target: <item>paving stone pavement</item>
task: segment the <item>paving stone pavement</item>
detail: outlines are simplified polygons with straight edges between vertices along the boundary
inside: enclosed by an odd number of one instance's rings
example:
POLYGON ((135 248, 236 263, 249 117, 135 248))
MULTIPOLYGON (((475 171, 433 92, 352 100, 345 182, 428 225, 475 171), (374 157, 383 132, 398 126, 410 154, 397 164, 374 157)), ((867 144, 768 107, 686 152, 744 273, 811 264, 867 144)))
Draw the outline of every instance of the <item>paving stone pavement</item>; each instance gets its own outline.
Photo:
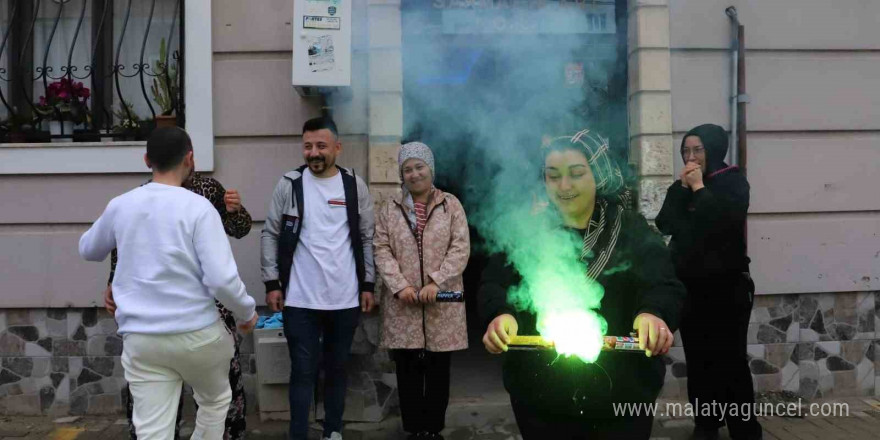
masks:
MULTIPOLYGON (((845 398, 812 402, 817 409, 830 411, 835 403, 848 407, 849 415, 832 416, 776 417, 758 417, 764 429, 764 438, 770 440, 803 440, 880 439, 880 401, 872 398, 845 398)), ((56 423, 52 417, 0 417, 0 440, 23 440, 46 439, 57 440, 126 439, 126 421, 118 416, 87 416, 79 418, 67 418, 66 423, 56 423)), ((447 418, 447 428, 443 434, 447 440, 521 440, 509 405, 498 403, 490 404, 470 403, 457 405, 453 402, 447 418)), ((364 424, 352 423, 346 425, 344 436, 345 440, 395 440, 404 438, 398 417, 389 417, 384 422, 364 424)), ((693 427, 691 419, 680 415, 672 416, 662 414, 655 418, 652 439, 684 440, 689 438, 693 427)), ((262 422, 254 415, 248 418, 248 440, 283 440, 287 422, 275 421, 262 422)), ((320 428, 314 425, 309 438, 320 440, 320 428)), ((186 435, 192 432, 192 424, 190 420, 183 430, 186 435)), ((721 439, 729 439, 726 430, 721 429, 721 439)), ((804 405, 803 414, 809 414, 809 409, 804 405)))

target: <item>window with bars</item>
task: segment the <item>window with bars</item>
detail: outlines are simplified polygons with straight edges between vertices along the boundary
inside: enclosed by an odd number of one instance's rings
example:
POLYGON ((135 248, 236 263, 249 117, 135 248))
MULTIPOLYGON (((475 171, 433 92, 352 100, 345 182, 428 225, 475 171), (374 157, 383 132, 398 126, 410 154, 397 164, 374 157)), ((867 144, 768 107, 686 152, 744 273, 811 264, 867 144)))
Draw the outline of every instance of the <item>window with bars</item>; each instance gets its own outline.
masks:
POLYGON ((144 172, 143 157, 144 141, 156 126, 177 124, 188 131, 198 158, 198 171, 213 171, 213 96, 211 34, 211 0, 0 0, 0 174, 105 173, 144 172))
POLYGON ((184 125, 183 74, 183 0, 0 0, 0 105, 4 142, 57 142, 143 139, 159 123, 184 125))

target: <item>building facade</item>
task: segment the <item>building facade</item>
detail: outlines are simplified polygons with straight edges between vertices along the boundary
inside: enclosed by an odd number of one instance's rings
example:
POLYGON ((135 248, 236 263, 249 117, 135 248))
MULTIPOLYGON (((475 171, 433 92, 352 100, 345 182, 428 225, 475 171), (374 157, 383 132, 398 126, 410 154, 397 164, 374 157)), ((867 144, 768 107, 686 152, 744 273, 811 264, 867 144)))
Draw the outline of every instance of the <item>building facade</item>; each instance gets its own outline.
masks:
MULTIPOLYGON (((610 37, 617 62, 603 65, 612 71, 623 65, 623 126, 618 144, 638 177, 639 208, 650 220, 659 211, 665 191, 682 165, 678 152, 682 135, 697 124, 715 123, 729 128, 731 26, 724 8, 734 5, 746 30, 749 178, 752 190, 747 232, 752 271, 758 290, 749 333, 749 352, 757 391, 789 390, 808 398, 880 394, 880 258, 880 86, 880 31, 874 26, 880 5, 866 0, 823 2, 735 0, 633 0, 599 3, 614 10, 622 44, 610 37)), ((407 87, 418 87, 407 76, 408 1, 352 0, 351 87, 331 100, 299 93, 291 84, 293 1, 200 0, 185 3, 187 129, 197 130, 196 160, 199 167, 228 187, 239 190, 255 224, 249 236, 232 242, 240 272, 252 295, 261 303, 264 290, 259 278, 259 236, 273 186, 283 173, 302 164, 300 149, 302 122, 330 110, 339 124, 344 150, 340 164, 355 168, 369 183, 377 203, 400 191, 396 158, 400 142, 412 136, 407 87)), ((124 381, 119 358, 122 345, 113 320, 101 307, 109 266, 80 261, 76 242, 112 197, 142 183, 149 175, 139 166, 144 143, 80 146, 73 143, 0 145, 0 296, 0 415, 112 413, 122 409, 124 381)), ((355 343, 357 378, 350 387, 360 394, 364 410, 387 404, 389 362, 377 349, 378 315, 365 317, 355 343)), ((687 373, 679 340, 669 354, 665 398, 685 398, 687 373)), ((243 347, 246 384, 252 403, 257 371, 251 337, 243 347)), ((456 2, 433 1, 430 8, 470 10, 456 2)), ((509 32, 488 33, 483 39, 509 38, 509 32)), ((500 375, 500 371, 479 371, 480 375, 500 375)))

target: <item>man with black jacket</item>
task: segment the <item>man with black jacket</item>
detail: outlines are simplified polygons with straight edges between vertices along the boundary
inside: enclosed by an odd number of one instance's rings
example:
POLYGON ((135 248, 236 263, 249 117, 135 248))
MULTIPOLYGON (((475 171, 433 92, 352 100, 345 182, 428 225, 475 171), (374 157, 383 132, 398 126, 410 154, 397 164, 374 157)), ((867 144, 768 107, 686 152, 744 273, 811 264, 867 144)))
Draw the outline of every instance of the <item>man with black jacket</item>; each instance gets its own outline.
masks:
POLYGON ((346 388, 345 366, 361 311, 369 312, 373 307, 374 269, 372 241, 374 230, 373 204, 366 183, 351 170, 336 166, 336 158, 343 151, 335 123, 330 118, 316 118, 305 122, 303 129, 303 154, 306 164, 284 175, 276 185, 261 238, 262 276, 267 292, 266 301, 272 311, 283 311, 283 323, 291 360, 291 374, 289 394, 291 416, 289 439, 306 440, 308 431, 308 414, 313 395, 322 335, 325 376, 325 415, 323 439, 341 440, 342 425, 346 388))
POLYGON ((748 324, 753 301, 754 285, 749 275, 749 259, 746 254, 745 221, 749 204, 749 183, 736 166, 728 166, 724 161, 728 148, 728 138, 724 128, 707 123, 693 129, 684 136, 680 152, 685 163, 680 179, 670 186, 662 208, 656 220, 656 225, 664 234, 672 236, 671 250, 678 277, 684 282, 688 292, 683 313, 681 331, 688 370, 688 396, 694 406, 695 424, 694 438, 718 438, 718 428, 726 422, 732 439, 762 438, 761 427, 752 414, 743 415, 742 409, 751 407, 754 402, 753 384, 746 353, 748 324), (712 406, 713 402, 737 405, 738 413, 703 415, 696 404, 712 406))

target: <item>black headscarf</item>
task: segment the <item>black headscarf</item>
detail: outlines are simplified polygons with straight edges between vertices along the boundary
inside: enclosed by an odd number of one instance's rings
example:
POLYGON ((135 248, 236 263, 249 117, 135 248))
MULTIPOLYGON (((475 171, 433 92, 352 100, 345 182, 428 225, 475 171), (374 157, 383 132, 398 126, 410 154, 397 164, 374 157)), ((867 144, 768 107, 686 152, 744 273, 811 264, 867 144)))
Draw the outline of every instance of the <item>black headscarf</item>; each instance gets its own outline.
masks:
MULTIPOLYGON (((706 169, 704 176, 729 167, 724 161, 727 154, 729 142, 727 132, 720 126, 713 124, 703 124, 692 129, 686 134, 682 140, 681 148, 684 149, 685 140, 690 136, 698 136, 700 139, 706 152, 706 169)), ((685 160, 683 153, 682 155, 683 160, 685 160)))

